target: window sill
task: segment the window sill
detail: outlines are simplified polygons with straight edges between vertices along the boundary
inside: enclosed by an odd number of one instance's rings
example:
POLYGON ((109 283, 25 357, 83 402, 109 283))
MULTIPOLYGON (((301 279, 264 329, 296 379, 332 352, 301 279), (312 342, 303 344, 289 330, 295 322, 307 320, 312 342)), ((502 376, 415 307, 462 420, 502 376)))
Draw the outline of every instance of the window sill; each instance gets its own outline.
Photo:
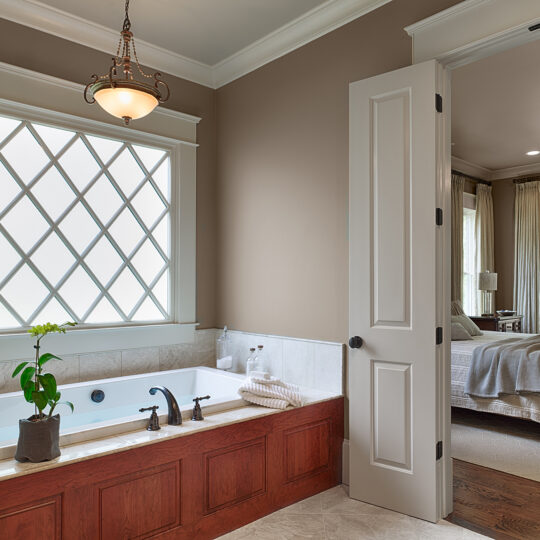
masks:
MULTIPOLYGON (((66 355, 130 349, 155 346, 194 342, 195 330, 199 323, 168 324, 91 329, 77 329, 69 330, 63 335, 49 335, 44 342, 44 351, 50 351, 60 356, 66 355)), ((7 334, 0 336, 0 361, 15 360, 32 359, 34 339, 28 334, 7 334)))

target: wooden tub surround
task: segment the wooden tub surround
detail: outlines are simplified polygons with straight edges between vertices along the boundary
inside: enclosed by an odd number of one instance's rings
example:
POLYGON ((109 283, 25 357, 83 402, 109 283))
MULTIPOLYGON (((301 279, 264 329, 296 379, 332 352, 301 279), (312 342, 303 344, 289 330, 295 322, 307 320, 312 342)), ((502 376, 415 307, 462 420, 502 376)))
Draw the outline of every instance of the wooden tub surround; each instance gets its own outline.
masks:
POLYGON ((12 540, 38 538, 80 540, 110 540, 151 538, 170 539, 213 539, 283 507, 336 485, 341 481, 341 452, 343 437, 343 397, 338 397, 299 408, 277 412, 232 424, 147 444, 142 446, 0 481, 0 537, 12 540))

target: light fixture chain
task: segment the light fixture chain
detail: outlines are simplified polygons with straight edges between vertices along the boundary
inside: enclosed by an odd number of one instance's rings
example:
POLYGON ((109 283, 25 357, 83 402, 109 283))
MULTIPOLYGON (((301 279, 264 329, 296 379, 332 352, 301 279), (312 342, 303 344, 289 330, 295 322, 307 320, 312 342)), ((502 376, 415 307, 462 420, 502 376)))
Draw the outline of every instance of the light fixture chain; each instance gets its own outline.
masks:
POLYGON ((129 31, 131 26, 131 22, 130 21, 128 12, 129 8, 129 1, 131 0, 126 0, 125 5, 125 17, 123 25, 123 30, 125 30, 129 31))
POLYGON ((153 77, 155 76, 146 74, 141 67, 136 50, 134 37, 133 39, 133 36, 131 40, 132 43, 134 56, 139 72, 145 77, 150 79, 155 78, 153 77))

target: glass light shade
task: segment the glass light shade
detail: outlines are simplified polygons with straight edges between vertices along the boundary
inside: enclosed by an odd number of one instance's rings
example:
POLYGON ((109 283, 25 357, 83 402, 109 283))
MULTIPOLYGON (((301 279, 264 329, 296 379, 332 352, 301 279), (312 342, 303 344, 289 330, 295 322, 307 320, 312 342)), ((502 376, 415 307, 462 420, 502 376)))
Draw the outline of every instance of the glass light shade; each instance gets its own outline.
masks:
POLYGON ((147 92, 132 88, 112 87, 99 89, 94 93, 94 97, 98 103, 105 111, 114 116, 120 118, 138 119, 147 115, 158 105, 158 101, 156 97, 147 92))

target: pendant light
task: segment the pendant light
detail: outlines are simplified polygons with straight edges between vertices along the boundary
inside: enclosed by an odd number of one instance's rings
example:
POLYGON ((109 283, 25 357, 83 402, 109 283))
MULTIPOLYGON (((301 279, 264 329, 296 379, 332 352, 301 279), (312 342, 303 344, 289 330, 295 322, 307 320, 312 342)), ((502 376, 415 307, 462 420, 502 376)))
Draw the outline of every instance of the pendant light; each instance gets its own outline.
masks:
POLYGON ((84 94, 85 101, 90 104, 97 102, 105 111, 114 116, 123 119, 125 124, 129 124, 130 120, 141 118, 149 114, 160 103, 166 102, 170 95, 169 88, 165 81, 161 80, 161 73, 157 72, 152 75, 148 75, 142 70, 137 55, 128 12, 129 8, 129 0, 125 1, 125 17, 116 55, 112 60, 112 64, 107 75, 92 75, 92 81, 85 87, 84 94), (138 81, 134 78, 131 57, 131 49, 133 54, 138 71, 144 78, 148 79, 147 83, 138 81))

